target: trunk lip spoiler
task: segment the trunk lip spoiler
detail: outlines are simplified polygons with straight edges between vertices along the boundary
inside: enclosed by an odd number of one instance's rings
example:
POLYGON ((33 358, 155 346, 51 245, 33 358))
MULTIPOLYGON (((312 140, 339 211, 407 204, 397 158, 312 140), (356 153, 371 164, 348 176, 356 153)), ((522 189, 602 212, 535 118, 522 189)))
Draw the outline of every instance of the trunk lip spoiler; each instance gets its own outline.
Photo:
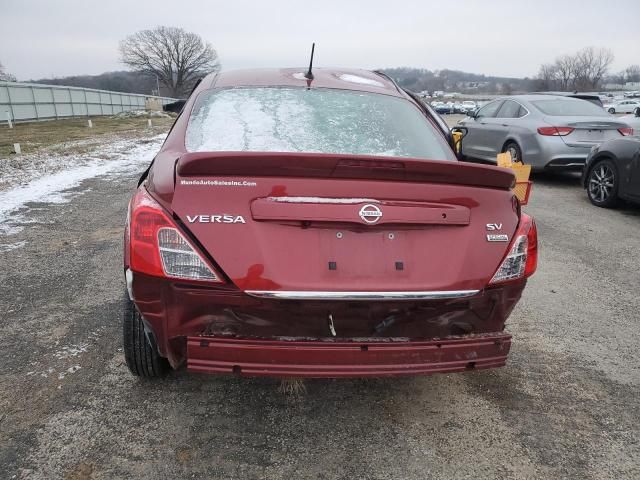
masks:
POLYGON ((438 291, 312 291, 258 290, 246 290, 245 293, 250 296, 259 298, 291 300, 335 300, 358 301, 381 300, 426 300, 449 299, 464 298, 473 296, 479 293, 481 290, 460 290, 438 291))
POLYGON ((495 188, 509 190, 515 185, 515 177, 512 170, 491 165, 476 164, 454 160, 435 160, 405 157, 297 152, 187 152, 180 156, 175 166, 175 174, 180 177, 230 177, 254 178, 259 177, 293 177, 355 180, 353 179, 373 180, 404 181, 424 183, 453 184, 474 187, 495 188))

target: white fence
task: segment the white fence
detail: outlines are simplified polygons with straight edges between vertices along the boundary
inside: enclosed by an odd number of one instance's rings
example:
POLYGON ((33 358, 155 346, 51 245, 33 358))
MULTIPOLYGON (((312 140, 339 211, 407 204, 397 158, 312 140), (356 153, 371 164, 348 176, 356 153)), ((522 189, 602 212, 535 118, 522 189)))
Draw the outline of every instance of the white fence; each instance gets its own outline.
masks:
POLYGON ((7 121, 7 112, 13 122, 93 116, 112 115, 124 111, 153 108, 154 103, 156 108, 177 100, 171 98, 122 93, 109 91, 73 87, 15 82, 0 82, 0 121, 7 121))

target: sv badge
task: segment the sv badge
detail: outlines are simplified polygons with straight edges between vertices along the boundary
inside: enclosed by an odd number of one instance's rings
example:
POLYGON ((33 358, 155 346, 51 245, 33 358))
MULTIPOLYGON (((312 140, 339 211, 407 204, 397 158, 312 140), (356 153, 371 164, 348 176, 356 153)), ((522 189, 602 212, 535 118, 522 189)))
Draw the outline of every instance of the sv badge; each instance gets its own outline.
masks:
POLYGON ((501 223, 488 223, 490 224, 486 224, 486 230, 489 231, 498 231, 502 229, 503 224, 501 223))

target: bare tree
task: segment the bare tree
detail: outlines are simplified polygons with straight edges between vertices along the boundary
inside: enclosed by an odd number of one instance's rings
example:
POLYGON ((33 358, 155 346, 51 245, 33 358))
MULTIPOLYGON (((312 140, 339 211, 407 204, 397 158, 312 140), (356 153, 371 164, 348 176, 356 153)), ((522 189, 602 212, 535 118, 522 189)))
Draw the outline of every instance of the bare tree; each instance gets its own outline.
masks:
POLYGON ((2 63, 0 61, 0 81, 16 81, 16 77, 13 75, 6 73, 5 69, 2 63))
POLYGON ((198 35, 180 28, 160 26, 152 30, 143 30, 127 37, 120 42, 121 61, 136 71, 157 77, 159 82, 167 88, 171 96, 179 97, 188 93, 197 79, 219 68, 218 55, 210 43, 206 42, 198 35))
POLYGON ((582 90, 597 89, 604 78, 614 58, 612 51, 605 48, 586 47, 573 55, 564 55, 557 58, 553 64, 546 64, 541 66, 538 76, 538 82, 545 86, 547 90, 555 88, 562 90, 582 90))
POLYGON ((575 74, 578 68, 576 56, 564 55, 558 58, 557 58, 554 64, 556 73, 556 77, 559 83, 559 89, 563 91, 568 90, 574 87, 575 74))
POLYGON ((543 91, 547 91, 552 90, 556 87, 556 82, 558 73, 555 64, 543 64, 540 68, 537 78, 537 85, 539 85, 538 89, 543 91))
POLYGON ((574 76, 575 89, 597 89, 603 79, 607 73, 610 66, 614 59, 614 55, 611 50, 604 48, 587 47, 577 53, 575 57, 576 61, 574 76))
POLYGON ((640 82, 640 65, 631 65, 624 70, 621 74, 623 77, 623 82, 640 82))

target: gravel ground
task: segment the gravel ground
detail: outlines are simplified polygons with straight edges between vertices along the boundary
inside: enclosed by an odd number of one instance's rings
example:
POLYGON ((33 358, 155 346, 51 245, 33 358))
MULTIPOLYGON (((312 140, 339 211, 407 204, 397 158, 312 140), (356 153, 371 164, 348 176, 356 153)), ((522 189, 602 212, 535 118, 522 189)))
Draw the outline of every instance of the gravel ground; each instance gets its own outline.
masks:
POLYGON ((56 479, 199 478, 321 478, 325 479, 526 478, 625 479, 640 478, 640 409, 639 296, 640 209, 634 206, 611 211, 591 207, 575 175, 536 177, 530 211, 538 222, 541 249, 539 269, 508 323, 515 340, 507 367, 497 370, 414 378, 375 380, 311 380, 304 395, 290 397, 279 393, 276 380, 201 376, 177 372, 160 382, 142 381, 128 374, 121 348, 121 301, 124 287, 121 268, 121 241, 126 203, 138 175, 130 169, 84 180, 66 193, 67 203, 30 203, 19 212, 24 229, 0 239, 16 247, 0 253, 0 333, 2 340, 0 382, 0 478, 56 479))

